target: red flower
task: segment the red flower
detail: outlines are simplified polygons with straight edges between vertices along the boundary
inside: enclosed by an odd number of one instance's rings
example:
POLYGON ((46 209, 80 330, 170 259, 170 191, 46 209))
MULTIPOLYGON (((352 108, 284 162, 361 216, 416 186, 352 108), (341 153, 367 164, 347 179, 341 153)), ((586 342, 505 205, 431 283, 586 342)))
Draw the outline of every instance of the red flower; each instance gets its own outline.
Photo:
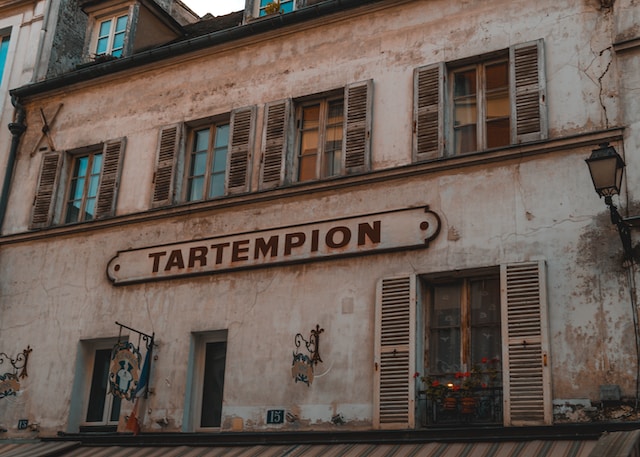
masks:
POLYGON ((456 372, 455 374, 455 378, 458 379, 462 378, 464 376, 463 373, 459 372, 456 372))
POLYGON ((481 363, 486 364, 488 361, 487 357, 483 357, 481 360, 481 363))
POLYGON ((431 384, 432 387, 438 387, 440 384, 441 383, 437 380, 434 380, 431 384))
POLYGON ((413 376, 414 379, 419 377, 420 375, 420 373, 419 372, 415 372, 413 376))

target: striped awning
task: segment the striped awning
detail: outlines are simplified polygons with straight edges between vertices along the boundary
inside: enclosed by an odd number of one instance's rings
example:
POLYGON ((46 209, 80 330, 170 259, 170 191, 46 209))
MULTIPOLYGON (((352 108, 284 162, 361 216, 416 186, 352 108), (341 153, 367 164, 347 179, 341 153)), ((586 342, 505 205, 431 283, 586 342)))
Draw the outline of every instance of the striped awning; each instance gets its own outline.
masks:
POLYGON ((45 443, 0 445, 0 456, 5 457, 143 457, 301 457, 407 457, 411 456, 428 457, 460 457, 465 456, 484 457, 587 457, 596 445, 596 441, 544 441, 487 443, 428 443, 406 444, 360 444, 268 445, 204 447, 196 446, 145 446, 141 447, 123 446, 79 446, 79 443, 45 443))
POLYGON ((605 433, 600 440, 590 439, 546 439, 522 441, 474 442, 451 443, 439 442, 384 444, 360 443, 341 444, 337 443, 315 444, 296 444, 213 446, 164 445, 152 446, 94 446, 77 442, 58 442, 0 443, 0 457, 286 457, 467 457, 640 457, 640 430, 638 431, 605 433))

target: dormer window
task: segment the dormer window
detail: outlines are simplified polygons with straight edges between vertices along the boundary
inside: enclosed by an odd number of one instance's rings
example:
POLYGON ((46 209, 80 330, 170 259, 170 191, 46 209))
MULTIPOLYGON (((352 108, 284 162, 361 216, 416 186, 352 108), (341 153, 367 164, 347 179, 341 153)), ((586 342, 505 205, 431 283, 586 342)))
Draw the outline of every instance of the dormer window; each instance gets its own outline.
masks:
MULTIPOLYGON (((277 4, 279 0, 260 0, 259 15, 261 17, 268 15, 270 12, 271 5, 277 4)), ((280 0, 279 2, 280 8, 279 12, 284 13, 292 12, 295 8, 295 0, 280 0)))
POLYGON ((95 51, 95 56, 109 55, 116 57, 122 57, 127 26, 128 14, 116 16, 99 22, 98 33, 95 51))

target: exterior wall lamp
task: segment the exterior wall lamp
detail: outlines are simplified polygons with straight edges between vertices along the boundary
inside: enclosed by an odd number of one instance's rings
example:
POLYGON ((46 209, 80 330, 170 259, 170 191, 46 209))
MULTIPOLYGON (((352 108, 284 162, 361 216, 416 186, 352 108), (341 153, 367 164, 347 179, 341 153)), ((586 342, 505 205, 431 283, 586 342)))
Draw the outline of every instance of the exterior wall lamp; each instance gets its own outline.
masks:
POLYGON ((615 195, 619 195, 621 187, 625 164, 623 160, 614 147, 606 143, 602 143, 598 149, 593 150, 591 156, 585 160, 589 168, 594 187, 599 196, 605 198, 605 204, 609 207, 612 224, 616 225, 623 245, 625 261, 634 262, 636 255, 634 254, 631 237, 631 224, 620 215, 617 208, 611 199, 615 195))

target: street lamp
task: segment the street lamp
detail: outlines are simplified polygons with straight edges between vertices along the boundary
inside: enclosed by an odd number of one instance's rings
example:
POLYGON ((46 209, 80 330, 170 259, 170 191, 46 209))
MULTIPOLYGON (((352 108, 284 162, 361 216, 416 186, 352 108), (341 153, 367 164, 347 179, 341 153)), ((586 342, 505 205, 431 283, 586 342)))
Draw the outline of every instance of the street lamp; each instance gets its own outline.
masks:
POLYGON ((619 194, 621 186, 625 163, 614 147, 606 143, 602 143, 598 149, 593 150, 591 156, 585 160, 589 168, 594 187, 596 191, 600 196, 605 198, 605 204, 609 207, 612 224, 617 226, 624 250, 625 259, 633 263, 634 259, 630 230, 630 224, 622 218, 612 200, 612 197, 619 194))

